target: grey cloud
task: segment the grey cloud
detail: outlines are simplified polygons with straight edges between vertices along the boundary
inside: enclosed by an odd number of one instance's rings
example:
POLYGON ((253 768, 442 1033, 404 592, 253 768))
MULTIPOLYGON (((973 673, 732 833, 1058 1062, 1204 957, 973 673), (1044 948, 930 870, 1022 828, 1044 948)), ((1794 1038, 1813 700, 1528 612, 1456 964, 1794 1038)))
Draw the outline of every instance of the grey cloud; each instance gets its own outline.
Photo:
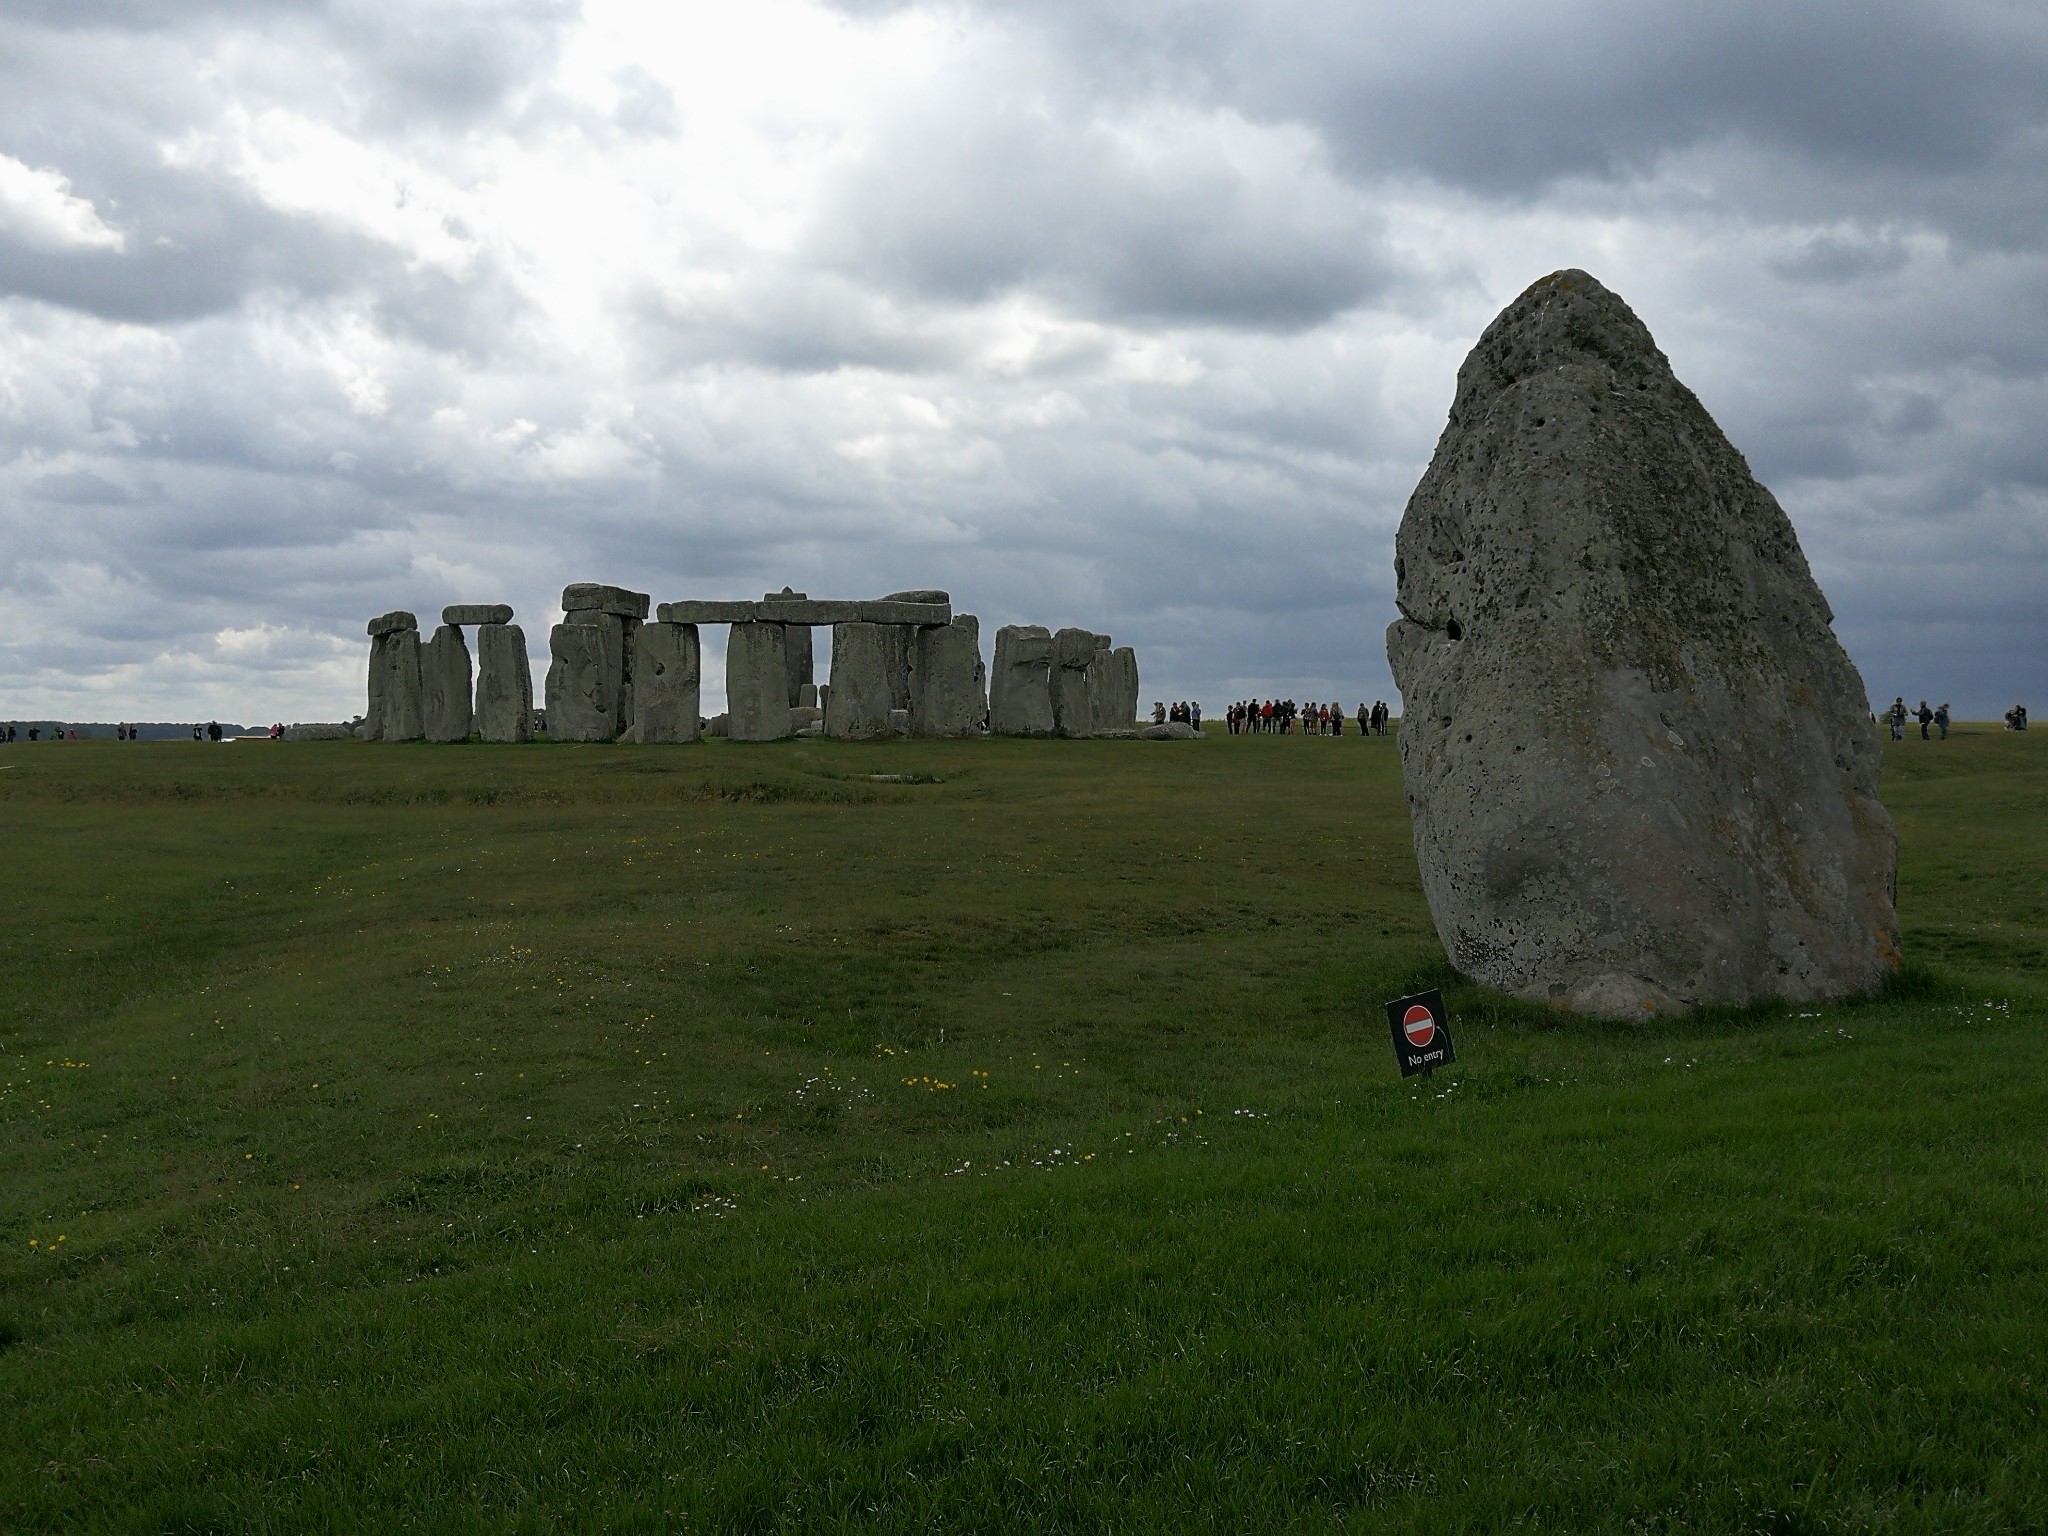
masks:
POLYGON ((60 505, 88 506, 122 504, 133 498, 126 488, 103 476, 89 471, 73 471, 39 476, 26 485, 26 494, 35 500, 60 505))
POLYGON ((1289 162, 1290 145, 1254 144, 1255 165, 1235 161, 1217 141, 1167 129, 1165 152, 1139 153, 1117 124, 1090 119, 1083 103, 1040 105, 961 94, 896 117, 858 171, 845 180, 816 226, 809 246, 816 258, 901 293, 973 303, 1026 287, 1090 316, 1292 330, 1313 326, 1381 291, 1394 275, 1381 223, 1354 194, 1313 162, 1289 162))

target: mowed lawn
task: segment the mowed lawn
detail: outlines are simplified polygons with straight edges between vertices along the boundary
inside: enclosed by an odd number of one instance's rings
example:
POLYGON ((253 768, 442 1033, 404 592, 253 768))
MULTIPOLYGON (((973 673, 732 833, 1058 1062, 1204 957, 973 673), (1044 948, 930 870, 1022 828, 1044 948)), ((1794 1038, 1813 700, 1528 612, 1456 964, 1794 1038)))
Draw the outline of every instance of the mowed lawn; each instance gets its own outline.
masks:
POLYGON ((693 748, 19 743, 0 750, 0 1531, 1090 1530, 2020 1531, 2048 1523, 2048 737, 1981 729, 1887 748, 1909 969, 1885 1000, 1624 1027, 1566 1020, 1454 984, 1421 903, 1392 740, 704 744, 693 748), (1461 1064, 1428 1080, 1397 1078, 1381 1001, 1447 983, 1461 1064))

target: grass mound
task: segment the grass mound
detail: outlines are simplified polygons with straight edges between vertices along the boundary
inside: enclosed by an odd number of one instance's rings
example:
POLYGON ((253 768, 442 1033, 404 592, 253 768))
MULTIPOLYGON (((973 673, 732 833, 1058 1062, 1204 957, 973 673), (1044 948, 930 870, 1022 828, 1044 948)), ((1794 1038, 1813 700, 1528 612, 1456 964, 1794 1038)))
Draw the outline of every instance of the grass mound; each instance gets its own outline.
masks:
POLYGON ((1643 1026, 1576 1021, 1465 986, 1445 968, 1417 887, 1392 741, 1282 739, 490 748, 78 743, 9 751, 0 804, 13 877, 0 893, 0 1528, 117 1530, 883 1528, 2030 1529, 2048 1503, 2040 1374, 2047 1350, 2044 746, 1992 730, 1887 747, 1909 967, 1883 997, 1855 1006, 1711 1013, 1643 1026), (1396 1078, 1379 1001, 1432 983, 1448 986, 1462 1064, 1427 1081, 1396 1078))

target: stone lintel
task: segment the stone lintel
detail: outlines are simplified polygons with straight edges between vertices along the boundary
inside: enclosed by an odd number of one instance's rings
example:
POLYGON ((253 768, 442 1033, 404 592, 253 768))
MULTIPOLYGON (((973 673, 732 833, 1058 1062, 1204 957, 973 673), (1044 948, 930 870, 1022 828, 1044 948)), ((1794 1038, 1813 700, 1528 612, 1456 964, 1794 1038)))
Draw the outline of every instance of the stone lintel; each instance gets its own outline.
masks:
POLYGON ((693 624, 743 623, 758 621, 761 604, 747 601, 715 601, 693 600, 658 605, 657 613, 662 622, 693 624))
POLYGON ((395 610, 372 619, 368 623, 366 632, 371 638, 405 630, 417 630, 418 624, 416 616, 409 611, 395 610))
POLYGON ((564 588, 561 605, 565 612, 595 610, 623 618, 646 620, 651 600, 648 595, 619 587, 596 583, 575 583, 564 588))
POLYGON ((950 602, 918 603, 882 599, 861 601, 858 605, 860 621, 870 623, 945 626, 952 621, 950 602))
POLYGON ((445 607, 442 611, 442 623, 454 626, 510 623, 515 612, 510 604, 458 604, 445 607))
POLYGON ((760 603, 758 617, 764 621, 814 627, 859 621, 862 604, 853 601, 770 598, 760 603))

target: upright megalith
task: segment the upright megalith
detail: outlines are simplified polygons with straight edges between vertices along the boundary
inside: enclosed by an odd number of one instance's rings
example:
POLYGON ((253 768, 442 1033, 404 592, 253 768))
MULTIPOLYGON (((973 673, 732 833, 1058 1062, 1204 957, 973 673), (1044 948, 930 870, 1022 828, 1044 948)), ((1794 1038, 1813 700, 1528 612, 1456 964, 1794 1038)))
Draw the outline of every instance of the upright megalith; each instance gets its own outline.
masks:
POLYGON ((459 626, 445 622, 421 648, 420 661, 423 692, 423 724, 425 740, 437 743, 467 742, 472 730, 472 670, 470 653, 459 626))
POLYGON ((918 736, 957 737, 980 733, 988 716, 986 672, 979 648, 978 620, 972 615, 955 615, 949 625, 918 628, 912 667, 913 686, 909 720, 910 733, 918 736))
POLYGON ((368 701, 361 734, 365 741, 419 741, 424 734, 424 703, 417 619, 408 611, 392 611, 368 622, 367 631, 371 641, 367 683, 368 701))
POLYGON ((565 624, 595 627, 603 633, 604 661, 609 682, 612 726, 606 737, 578 739, 610 739, 624 732, 633 718, 634 682, 633 672, 634 634, 649 612, 650 595, 600 583, 573 583, 561 593, 565 624))
POLYGON ((1049 675, 1053 641, 1048 629, 1035 625, 1012 625, 999 628, 995 638, 992 670, 989 675, 989 729, 991 734, 1045 736, 1054 732, 1049 675))
POLYGON ((533 696, 529 659, 522 627, 508 622, 479 624, 476 649, 477 674, 474 698, 475 727, 483 741, 501 743, 530 742, 533 729, 533 696))
POLYGON ((1064 737, 1084 738, 1094 734, 1094 708, 1088 685, 1089 671, 1098 649, 1097 636, 1092 632, 1076 628, 1063 628, 1052 636, 1050 682, 1051 709, 1055 734, 1064 737))
POLYGON ((635 718, 626 738, 639 743, 687 743, 700 739, 701 649, 697 626, 668 622, 641 623, 636 632, 633 671, 635 682, 635 718))
POLYGON ((621 665, 615 649, 618 633, 602 625, 565 622, 554 626, 550 635, 550 663, 545 682, 546 731, 553 742, 609 742, 617 737, 617 703, 621 665))
POLYGON ((788 702, 784 624, 757 622, 734 623, 729 630, 726 658, 727 735, 735 741, 772 741, 791 735, 790 706, 788 702))
POLYGON ((835 624, 832 639, 831 680, 826 696, 824 726, 826 735, 841 739, 876 739, 891 735, 890 713, 895 707, 892 681, 898 658, 893 633, 901 626, 861 622, 835 624))
POLYGON ((1563 271, 1533 284, 1491 324, 1461 368, 1449 423, 1401 521, 1395 554, 1399 619, 1388 631, 1389 660, 1403 695, 1402 762, 1423 884, 1440 937, 1458 969, 1502 990, 1602 1016, 1637 1017, 1704 1004, 1840 998, 1873 990, 1899 963, 1893 825, 1878 799, 1879 753, 1860 676, 1840 646, 1791 524, 1625 304, 1584 272, 1563 271))
MULTIPOLYGON (((810 622, 785 621, 784 652, 789 706, 794 708, 804 705, 803 691, 808 686, 814 686, 814 639, 810 622)), ((810 605, 807 594, 795 591, 786 585, 780 592, 763 595, 762 618, 777 618, 784 611, 794 618, 808 619, 802 611, 810 605)))
POLYGON ((1129 646, 1110 648, 1106 644, 1097 649, 1089 670, 1089 691, 1096 733, 1129 732, 1136 728, 1140 681, 1134 649, 1129 646))

